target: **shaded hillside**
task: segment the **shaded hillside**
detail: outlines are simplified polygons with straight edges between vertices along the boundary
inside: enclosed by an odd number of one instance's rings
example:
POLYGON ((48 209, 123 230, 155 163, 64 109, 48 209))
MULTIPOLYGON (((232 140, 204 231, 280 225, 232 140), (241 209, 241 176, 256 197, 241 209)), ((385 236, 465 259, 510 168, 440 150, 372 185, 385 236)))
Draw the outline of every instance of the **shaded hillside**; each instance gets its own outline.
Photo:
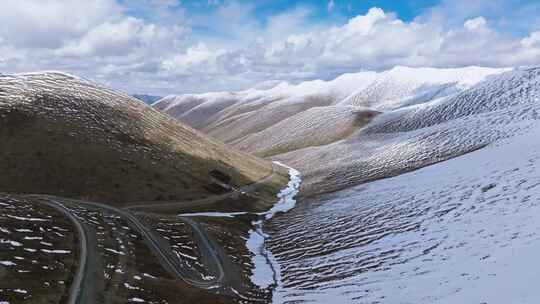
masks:
POLYGON ((218 183, 227 183, 235 187, 245 185, 270 175, 273 170, 270 163, 229 148, 128 96, 69 75, 55 72, 13 75, 0 75, 0 192, 48 193, 60 196, 115 202, 161 200, 184 200, 203 197, 224 191, 218 183), (215 176, 227 176, 216 183, 215 176))

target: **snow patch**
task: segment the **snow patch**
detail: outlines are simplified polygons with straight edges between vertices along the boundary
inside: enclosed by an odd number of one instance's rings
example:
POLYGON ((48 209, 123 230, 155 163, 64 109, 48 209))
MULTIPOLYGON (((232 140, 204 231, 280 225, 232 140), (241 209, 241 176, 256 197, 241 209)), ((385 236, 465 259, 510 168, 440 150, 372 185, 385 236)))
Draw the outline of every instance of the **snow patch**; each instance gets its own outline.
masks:
MULTIPOLYGON (((266 288, 270 287, 274 284, 278 285, 281 284, 281 275, 280 268, 271 252, 265 248, 265 240, 268 236, 263 232, 263 220, 253 221, 254 229, 250 230, 248 239, 246 243, 247 248, 253 255, 253 260, 254 267, 251 279, 254 284, 262 288, 266 288)), ((286 212, 294 208, 296 202, 295 197, 298 193, 301 180, 300 172, 279 162, 274 163, 289 169, 290 180, 286 188, 282 189, 278 195, 279 200, 269 211, 259 214, 264 216, 264 220, 268 220, 278 213, 282 212, 286 212)))
POLYGON ((16 266, 17 264, 11 261, 0 261, 0 265, 7 266, 16 266))
POLYGON ((58 254, 68 254, 72 252, 68 250, 52 250, 44 249, 40 249, 41 251, 45 253, 58 254))

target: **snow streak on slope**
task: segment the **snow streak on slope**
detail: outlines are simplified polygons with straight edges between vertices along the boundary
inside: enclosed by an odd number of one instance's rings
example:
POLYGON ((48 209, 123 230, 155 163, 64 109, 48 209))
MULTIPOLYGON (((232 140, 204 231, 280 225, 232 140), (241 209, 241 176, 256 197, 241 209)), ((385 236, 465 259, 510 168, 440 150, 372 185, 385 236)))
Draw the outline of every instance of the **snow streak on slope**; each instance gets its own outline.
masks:
POLYGON ((369 122, 378 113, 361 107, 349 106, 328 106, 326 107, 314 107, 283 120, 268 128, 262 131, 232 142, 232 144, 242 150, 265 156, 273 155, 312 146, 319 146, 332 143, 346 138, 369 122), (325 129, 325 133, 320 131, 325 129))

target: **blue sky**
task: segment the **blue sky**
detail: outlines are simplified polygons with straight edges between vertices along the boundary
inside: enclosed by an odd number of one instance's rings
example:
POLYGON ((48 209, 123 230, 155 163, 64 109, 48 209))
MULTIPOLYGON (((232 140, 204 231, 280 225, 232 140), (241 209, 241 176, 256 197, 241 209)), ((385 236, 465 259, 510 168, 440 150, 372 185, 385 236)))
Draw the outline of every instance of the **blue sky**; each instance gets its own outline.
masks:
POLYGON ((371 7, 379 7, 386 11, 391 11, 395 12, 404 20, 411 20, 423 10, 436 4, 439 1, 431 0, 393 1, 392 0, 382 1, 367 0, 361 1, 337 0, 333 1, 333 9, 329 10, 329 1, 325 0, 317 0, 307 1, 295 0, 291 1, 283 0, 277 0, 275 1, 259 1, 266 2, 259 7, 258 12, 263 19, 266 16, 291 9, 297 6, 302 6, 306 5, 311 6, 316 10, 315 17, 319 18, 332 20, 337 17, 348 19, 360 14, 365 14, 371 7))
POLYGON ((312 79, 329 80, 342 74, 369 70, 382 71, 397 65, 416 67, 430 66, 443 68, 469 66, 507 67, 540 64, 540 0, 387 0, 257 0, 71 0, 3 0, 0 15, 0 72, 23 72, 41 70, 61 70, 92 79, 110 86, 128 91, 161 95, 177 93, 246 89, 268 81, 287 81, 295 83, 312 79))
MULTIPOLYGON (((314 12, 313 17, 324 19, 331 20, 337 17, 342 18, 348 18, 353 17, 359 14, 363 14, 373 7, 379 7, 387 11, 395 11, 403 20, 410 20, 427 8, 435 5, 440 1, 434 0, 415 0, 407 1, 387 0, 383 1, 367 0, 334 0, 333 9, 329 11, 329 0, 269 0, 247 1, 239 1, 246 4, 253 4, 256 6, 255 15, 263 22, 269 16, 285 12, 300 6, 313 8, 314 12)), ((202 14, 210 9, 214 9, 220 4, 224 4, 224 0, 209 1, 186 0, 182 1, 175 1, 192 13, 202 14)))
MULTIPOLYGON (((368 12, 370 8, 377 7, 387 12, 394 12, 402 21, 411 21, 433 9, 443 6, 451 7, 453 1, 429 0, 323 0, 257 0, 253 1, 245 0, 232 1, 228 0, 163 0, 173 5, 169 8, 171 12, 182 8, 187 15, 206 15, 210 14, 221 6, 234 2, 253 7, 252 15, 262 26, 273 16, 301 8, 310 9, 309 19, 311 23, 330 24, 341 24, 354 17, 368 12)), ((527 31, 531 22, 536 23, 530 15, 539 15, 540 0, 494 0, 490 1, 480 0, 472 0, 467 2, 470 8, 469 12, 462 8, 457 17, 463 19, 481 13, 484 17, 488 17, 499 22, 505 18, 509 21, 503 25, 497 24, 502 30, 517 34, 523 33, 527 31), (515 16, 522 16, 522 18, 512 18, 515 16)), ((152 11, 143 6, 138 6, 131 12, 135 15, 152 20, 152 11)), ((119 1, 129 7, 131 1, 123 0, 119 1)), ((208 25, 195 24, 195 27, 208 28, 208 25)), ((457 0, 455 6, 459 7, 463 1, 457 0)))

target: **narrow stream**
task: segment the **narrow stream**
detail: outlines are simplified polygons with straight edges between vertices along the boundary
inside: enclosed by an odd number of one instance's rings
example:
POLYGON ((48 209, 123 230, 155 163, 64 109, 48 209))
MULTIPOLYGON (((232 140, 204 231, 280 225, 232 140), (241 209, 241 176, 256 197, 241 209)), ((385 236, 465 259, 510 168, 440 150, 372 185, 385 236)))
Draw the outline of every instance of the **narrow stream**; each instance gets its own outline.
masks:
MULTIPOLYGON (((278 162, 273 162, 278 165, 287 168, 289 173, 290 179, 286 187, 277 194, 278 200, 270 210, 255 214, 259 217, 252 222, 253 228, 249 232, 249 236, 246 245, 249 251, 254 255, 253 260, 254 267, 251 279, 253 283, 261 288, 278 287, 281 283, 281 274, 279 265, 273 255, 271 251, 267 249, 265 243, 268 236, 263 230, 264 222, 273 218, 276 214, 286 212, 292 209, 296 204, 295 196, 298 194, 301 181, 301 176, 300 172, 290 167, 278 162)), ((253 214, 249 212, 195 212, 193 213, 185 213, 177 215, 184 217, 222 217, 231 218, 242 215, 253 214)))
POLYGON ((279 200, 269 211, 258 214, 263 217, 253 222, 254 229, 250 230, 248 240, 246 244, 248 248, 254 255, 253 261, 254 265, 252 280, 253 283, 262 288, 277 286, 281 285, 281 274, 279 265, 273 255, 271 251, 266 248, 265 241, 269 236, 263 230, 264 221, 268 220, 278 213, 286 212, 294 208, 296 203, 295 196, 298 194, 301 181, 301 176, 300 172, 279 162, 275 163, 288 169, 290 178, 289 182, 286 188, 282 189, 278 195, 279 200))

